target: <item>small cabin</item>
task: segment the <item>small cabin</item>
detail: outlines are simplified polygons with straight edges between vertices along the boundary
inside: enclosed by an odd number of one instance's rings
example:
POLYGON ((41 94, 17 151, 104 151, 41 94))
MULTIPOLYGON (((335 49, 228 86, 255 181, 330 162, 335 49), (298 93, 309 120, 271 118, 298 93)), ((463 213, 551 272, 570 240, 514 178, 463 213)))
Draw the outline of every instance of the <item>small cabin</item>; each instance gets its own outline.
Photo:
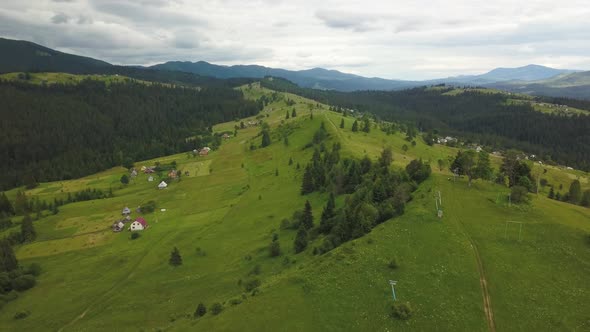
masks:
POLYGON ((131 214, 131 212, 130 208, 126 207, 122 210, 122 215, 127 215, 131 214))
POLYGON ((129 228, 130 231, 140 231, 145 229, 146 227, 147 229, 147 224, 144 218, 139 217, 134 221, 131 224, 129 228))
POLYGON ((167 183, 164 181, 162 181, 158 186, 159 189, 163 189, 167 188, 167 183))

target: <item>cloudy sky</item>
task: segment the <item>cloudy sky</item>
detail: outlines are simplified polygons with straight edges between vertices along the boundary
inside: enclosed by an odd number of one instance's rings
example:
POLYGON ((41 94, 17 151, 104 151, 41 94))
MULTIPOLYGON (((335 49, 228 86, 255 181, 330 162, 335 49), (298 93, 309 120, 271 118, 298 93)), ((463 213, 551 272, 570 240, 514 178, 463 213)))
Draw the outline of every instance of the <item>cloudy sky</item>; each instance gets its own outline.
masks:
POLYGON ((172 60, 207 61, 220 64, 257 64, 288 69, 329 68, 366 76, 406 79, 423 79, 484 72, 496 67, 512 67, 535 63, 554 67, 590 70, 590 7, 586 0, 550 1, 477 0, 413 1, 402 0, 362 1, 330 0, 198 0, 0 0, 0 37, 29 40, 61 51, 94 57, 116 64, 153 64, 172 60))

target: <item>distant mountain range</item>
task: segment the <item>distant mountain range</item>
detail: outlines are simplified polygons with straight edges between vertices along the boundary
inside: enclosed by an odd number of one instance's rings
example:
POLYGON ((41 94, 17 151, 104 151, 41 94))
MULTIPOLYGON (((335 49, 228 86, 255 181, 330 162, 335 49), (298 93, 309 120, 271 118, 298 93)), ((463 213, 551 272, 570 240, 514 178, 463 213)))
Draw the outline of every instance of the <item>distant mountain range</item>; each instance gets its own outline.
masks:
POLYGON ((343 91, 368 90, 398 90, 419 86, 443 84, 491 87, 509 91, 537 95, 590 99, 590 72, 565 69, 558 69, 537 65, 530 65, 514 68, 497 68, 480 75, 466 75, 421 81, 384 79, 375 77, 366 77, 320 68, 296 71, 253 65, 243 65, 227 66, 212 64, 204 61, 192 62, 171 61, 149 67, 115 66, 103 61, 56 51, 31 42, 6 39, 0 38, 0 73, 9 72, 34 71, 65 72, 77 74, 104 73, 119 73, 144 79, 164 77, 174 80, 198 82, 206 77, 222 79, 239 78, 261 78, 267 76, 282 77, 303 87, 343 91), (190 73, 195 76, 187 77, 190 73))

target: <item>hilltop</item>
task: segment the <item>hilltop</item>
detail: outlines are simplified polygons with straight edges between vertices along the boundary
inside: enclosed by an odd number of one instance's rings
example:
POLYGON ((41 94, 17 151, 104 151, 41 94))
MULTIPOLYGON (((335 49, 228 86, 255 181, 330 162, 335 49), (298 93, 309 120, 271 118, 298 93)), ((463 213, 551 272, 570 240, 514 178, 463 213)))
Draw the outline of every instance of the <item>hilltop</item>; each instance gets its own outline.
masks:
MULTIPOLYGON (((125 186, 119 180, 130 171, 119 166, 81 179, 42 183, 26 194, 47 201, 65 199, 72 193, 89 188, 112 190, 114 197, 64 204, 55 216, 43 210, 41 219, 35 222, 38 239, 15 247, 17 256, 23 264, 40 263, 43 270, 36 286, 0 308, 2 326, 11 330, 114 330, 122 327, 178 331, 242 330, 246 331, 275 330, 470 330, 551 329, 566 330, 582 329, 587 325, 588 299, 587 276, 590 271, 590 254, 587 239, 590 232, 589 209, 546 198, 549 187, 544 185, 528 205, 509 204, 506 186, 477 179, 471 187, 463 177, 454 181, 447 167, 437 167, 438 159, 448 164, 460 148, 437 144, 430 146, 418 135, 411 144, 407 139, 407 127, 390 123, 370 121, 369 132, 352 132, 356 117, 329 110, 334 107, 290 93, 273 91, 256 83, 240 87, 245 99, 266 101, 260 114, 213 125, 214 134, 230 133, 208 156, 195 156, 192 151, 136 162, 134 168, 155 165, 178 168, 184 175, 161 191, 156 186, 165 173, 152 182, 141 172, 125 186), (413 191, 401 215, 377 225, 368 233, 323 254, 313 253, 325 237, 319 234, 302 253, 294 253, 293 244, 297 231, 282 225, 309 200, 317 225, 330 194, 321 191, 300 195, 305 167, 322 144, 311 142, 323 123, 327 135, 322 142, 328 151, 336 143, 341 145, 340 158, 370 159, 375 164, 385 147, 392 147, 392 172, 402 171, 413 158, 429 162, 433 173, 413 191), (143 216, 150 226, 132 241, 128 232, 114 233, 110 228, 125 206, 131 207, 133 218, 143 216), (389 280, 397 280, 396 292, 399 302, 410 302, 414 314, 408 321, 391 317, 392 296, 389 280), (176 267, 167 264, 173 247, 180 249, 183 265, 176 267), (444 217, 437 219, 433 195, 441 192, 444 217), (154 213, 137 213, 135 209, 152 200, 157 207, 154 213), (269 247, 277 235, 282 253, 277 257, 269 256, 269 247), (267 123, 271 144, 260 148, 264 128, 259 121, 267 123), (201 318, 192 317, 198 304, 205 303, 208 312, 201 318), (30 311, 26 319, 14 319, 15 312, 30 311), (513 225, 505 221, 523 222, 522 233, 513 225), (215 302, 223 307, 217 315, 211 311, 215 302)), ((532 170, 564 193, 573 179, 579 179, 584 190, 590 188, 588 173, 531 163, 532 170)), ((344 207, 347 195, 337 195, 336 208, 344 207)), ((492 155, 492 166, 497 170, 503 160, 492 155)), ((13 201, 19 188, 6 193, 13 201)), ((1 235, 18 230, 18 224, 1 235)))

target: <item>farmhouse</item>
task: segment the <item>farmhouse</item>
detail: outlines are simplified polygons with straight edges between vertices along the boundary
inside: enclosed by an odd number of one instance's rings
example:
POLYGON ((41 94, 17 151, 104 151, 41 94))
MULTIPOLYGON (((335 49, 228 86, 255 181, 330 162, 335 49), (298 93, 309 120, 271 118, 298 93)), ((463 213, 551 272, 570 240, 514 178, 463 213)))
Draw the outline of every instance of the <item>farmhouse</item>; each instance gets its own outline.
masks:
POLYGON ((158 186, 159 189, 163 189, 167 188, 167 183, 164 181, 162 181, 158 186))
POLYGON ((174 179, 178 177, 178 171, 174 170, 172 170, 168 173, 168 177, 172 179, 174 179))
POLYGON ((122 210, 122 215, 129 215, 131 212, 130 208, 126 207, 122 210))
POLYGON ((228 139, 231 137, 226 133, 222 135, 222 138, 224 139, 228 139))
POLYGON ((145 229, 146 227, 147 229, 147 224, 144 218, 140 217, 131 223, 131 224, 129 228, 130 231, 140 231, 145 229))
POLYGON ((211 149, 208 147, 204 147, 199 151, 199 155, 204 156, 208 155, 208 154, 211 149))
POLYGON ((148 182, 153 182, 154 179, 153 176, 149 176, 148 178, 148 182))
POLYGON ((136 170, 137 169, 133 169, 131 173, 131 177, 136 177, 138 174, 136 170))

